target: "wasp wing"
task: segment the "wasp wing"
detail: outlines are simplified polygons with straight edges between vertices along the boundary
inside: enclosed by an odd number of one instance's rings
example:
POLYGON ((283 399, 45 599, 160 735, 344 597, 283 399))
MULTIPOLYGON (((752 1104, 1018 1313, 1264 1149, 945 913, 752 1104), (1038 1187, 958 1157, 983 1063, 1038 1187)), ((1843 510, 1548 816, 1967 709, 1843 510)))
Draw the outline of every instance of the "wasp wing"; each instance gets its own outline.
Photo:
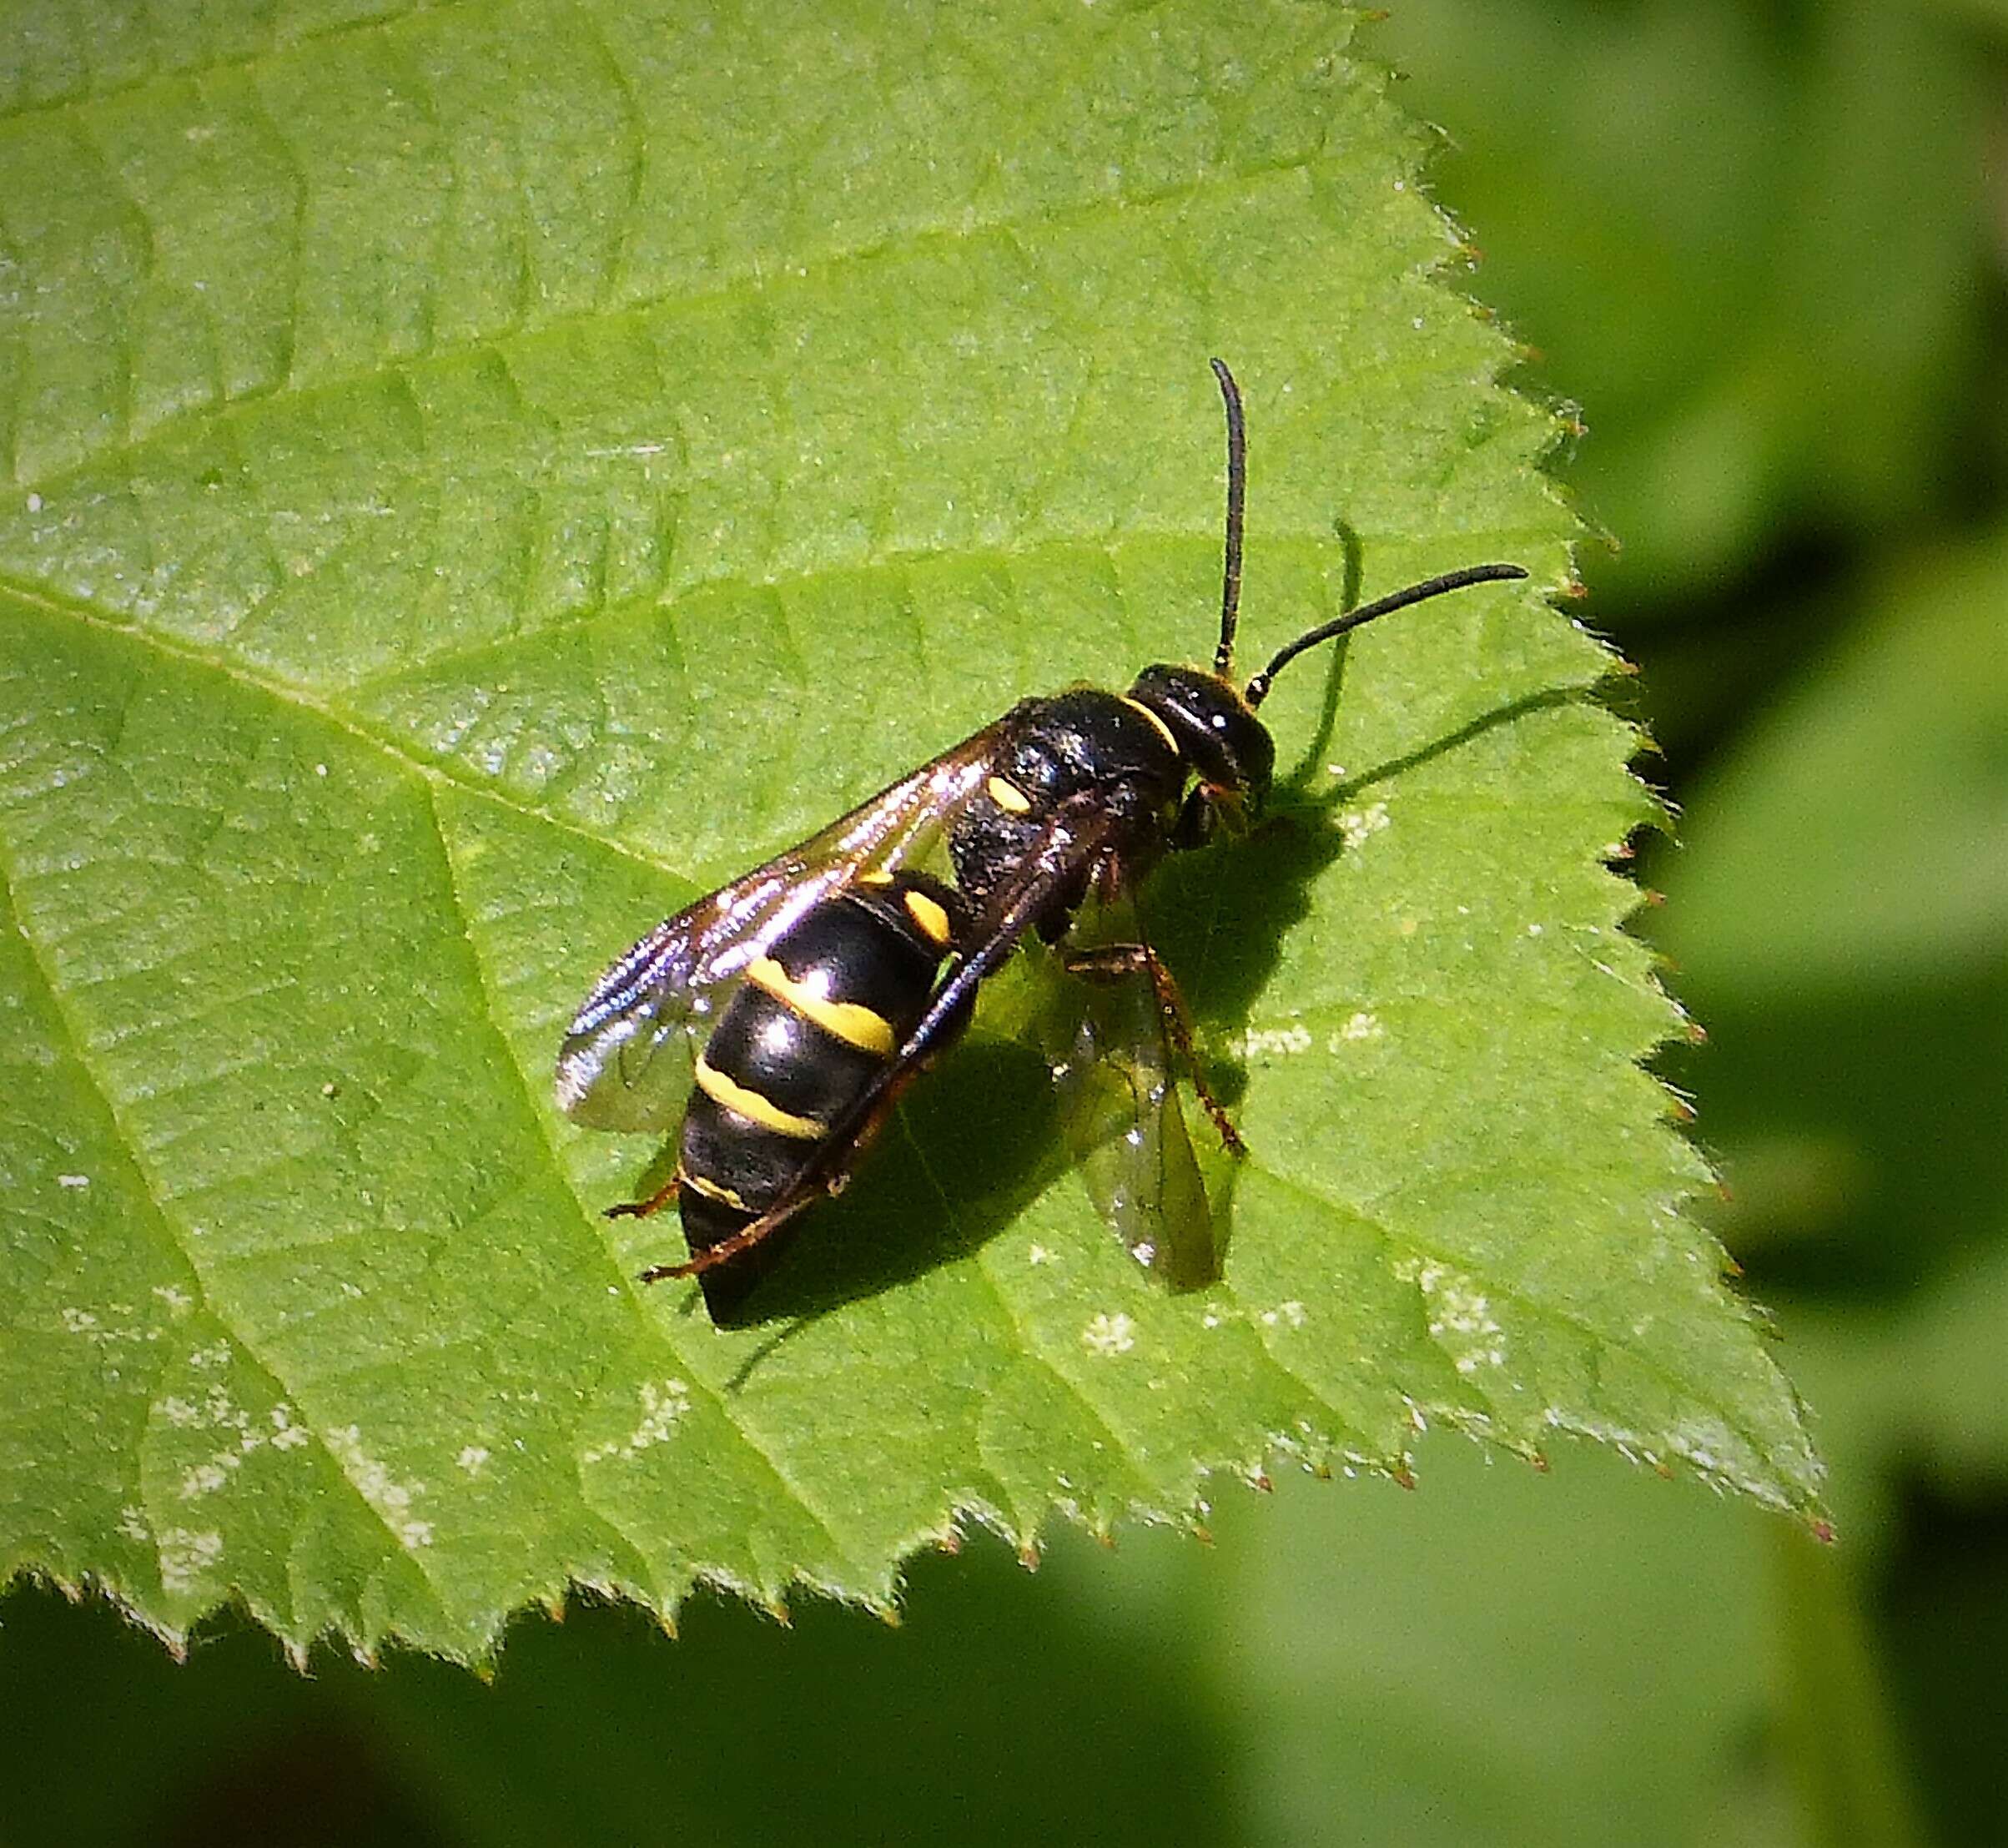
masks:
MULTIPOLYGON (((1059 1090, 1066 1141, 1099 1212, 1131 1255, 1174 1289, 1195 1288, 1219 1276, 1219 1260, 1212 1210, 1186 1125, 1165 1015, 1149 973, 1140 967, 1119 974, 1074 974, 1054 984, 1045 1038, 1059 1090)), ((1122 896, 1089 906, 1068 940, 1074 952, 1144 942, 1133 900, 1122 896)))
POLYGON ((876 794, 821 831, 663 921, 612 964, 586 997, 561 1044, 555 1077, 559 1108, 584 1126, 611 1130, 666 1131, 676 1124, 691 1088, 696 1052, 725 991, 776 938, 817 904, 864 874, 917 860, 932 849, 944 826, 979 786, 991 758, 999 728, 994 723, 876 794))

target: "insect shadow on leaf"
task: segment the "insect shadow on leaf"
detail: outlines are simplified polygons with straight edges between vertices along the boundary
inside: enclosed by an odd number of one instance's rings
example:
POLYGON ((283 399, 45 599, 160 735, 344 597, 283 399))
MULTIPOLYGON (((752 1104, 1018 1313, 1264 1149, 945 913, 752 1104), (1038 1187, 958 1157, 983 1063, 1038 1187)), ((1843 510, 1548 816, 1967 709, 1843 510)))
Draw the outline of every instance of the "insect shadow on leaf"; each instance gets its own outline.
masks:
MULTIPOLYGON (((1241 395, 1226 365, 1212 361, 1227 420, 1227 495, 1220 625, 1212 669, 1163 662, 1144 667, 1125 693, 1085 686, 1026 701, 810 838, 667 919, 612 966, 581 1007, 559 1052, 559 1105, 590 1127, 679 1130, 677 1164, 654 1192, 608 1211, 647 1217, 675 1200, 690 1257, 649 1267, 642 1281, 696 1276, 715 1322, 748 1320, 747 1297, 778 1265, 803 1208, 843 1191, 909 1089, 966 1035, 980 993, 1028 958, 1064 979, 1033 1015, 1059 1095, 1061 1135, 1099 1211, 1132 1257, 1172 1289, 1197 1288, 1220 1275, 1222 1240, 1180 1097, 1189 1088, 1226 1154, 1244 1152, 1238 1129, 1206 1079, 1197 1015, 1143 925, 1140 891, 1165 858, 1205 859, 1214 886, 1238 869, 1237 889, 1269 894, 1266 917, 1240 917, 1231 935, 1245 1006, 1268 966, 1318 855, 1233 867, 1224 843, 1274 855, 1256 828, 1272 790, 1276 745, 1257 713, 1278 673, 1302 654, 1397 611, 1474 587, 1526 577, 1518 564, 1482 564, 1442 573, 1327 617, 1282 647, 1243 687, 1233 677, 1242 563, 1246 447, 1241 395)), ((991 1074, 990 1108, 964 1117, 955 1161, 930 1167, 924 1135, 906 1141, 929 1185, 878 1184, 877 1226, 932 1200, 936 1235, 917 1222, 896 1245, 895 1269, 909 1271, 948 1236, 966 1247, 987 1220, 1007 1218, 1037 1159, 989 1175, 970 1156, 1043 1120, 1028 1087, 1014 1108, 1004 1072, 991 1074)), ((837 1239, 823 1288, 876 1246, 861 1226, 837 1239)))

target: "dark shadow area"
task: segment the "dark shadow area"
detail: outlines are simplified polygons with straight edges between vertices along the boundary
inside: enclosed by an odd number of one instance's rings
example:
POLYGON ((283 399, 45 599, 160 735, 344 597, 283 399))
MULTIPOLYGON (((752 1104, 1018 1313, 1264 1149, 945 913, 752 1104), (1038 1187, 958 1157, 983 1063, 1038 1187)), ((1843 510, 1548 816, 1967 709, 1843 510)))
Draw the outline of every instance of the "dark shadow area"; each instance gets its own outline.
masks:
MULTIPOLYGON (((1017 1216, 1050 1180, 1064 1158, 1051 1076, 1044 1057, 1029 1045, 978 1036, 953 1051, 918 1081, 862 1161, 843 1194, 807 1209, 767 1275, 746 1300, 733 1326, 803 1321, 899 1284, 977 1248, 1017 1216)), ((785 1328, 747 1366, 788 1337, 785 1328)))
POLYGON ((1551 688, 1492 708, 1416 750, 1342 779, 1315 802, 1319 812, 1327 812, 1372 788, 1453 753, 1491 732, 1534 713, 1572 705, 1599 703, 1594 692, 1578 687, 1551 688))
MULTIPOLYGON (((1284 758, 1279 748, 1278 790, 1302 789, 1316 774, 1326 753, 1342 694, 1347 643, 1343 637, 1327 646, 1324 689, 1318 720, 1288 770, 1280 768, 1284 758)), ((1356 531, 1341 520, 1333 525, 1343 558, 1341 584, 1337 613, 1352 611, 1360 602, 1364 572, 1364 545, 1356 531)), ((1251 662, 1243 661, 1240 672, 1245 678, 1251 662)))
POLYGON ((325 1679, 310 1681, 285 1666, 274 1644, 234 1612, 214 1619, 199 1631, 186 1664, 175 1664, 159 1644, 95 1600, 71 1606, 38 1588, 17 1587, 0 1602, 0 1832, 10 1845, 93 1844, 106 1848, 336 1847, 442 1848, 471 1840, 409 1765, 380 1717, 357 1709, 343 1685, 370 1679, 345 1660, 325 1679))
POLYGON ((898 1631, 852 1610, 801 1599, 786 1629, 734 1603, 697 1597, 674 1643, 635 1610, 576 1603, 564 1624, 530 1618, 512 1630, 492 1684, 428 1659, 397 1656, 374 1672, 323 1650, 310 1680, 285 1668, 269 1641, 228 1617, 183 1667, 107 1608, 23 1588, 0 1602, 0 1775, 9 1842, 148 1848, 164 1843, 478 1845, 486 1848, 644 1842, 876 1844, 949 1839, 964 1844, 1222 1842, 1235 1840, 1228 1741, 1175 1644, 1097 1621, 1058 1571, 1028 1576, 1000 1545, 980 1540, 957 1559, 923 1557, 898 1631))
POLYGON ((2008 974, 1976 969, 1965 978, 1848 991, 1829 998, 1717 994, 1688 980, 1683 995, 1709 1027, 1706 1046, 1670 1045, 1659 1064, 1674 1084, 1704 1088, 1705 1140, 1719 1157, 1731 1196, 1719 1226, 1750 1277, 1750 1290, 1834 1301, 1905 1295, 1929 1285, 1963 1257, 1990 1244, 2008 1185, 2008 1094, 2000 1084, 2001 1048, 2008 1040, 2008 974))
POLYGON ((1915 1474, 1902 1489, 1902 1540, 1888 1563, 1874 1606, 1912 1761, 1919 1769, 1916 1782, 1941 1841, 1979 1843, 2000 1840, 2002 1767, 2008 1763, 2008 1700, 2003 1699, 2002 1663, 2008 1659, 2008 1607, 1999 1589, 2008 1572, 2008 1479, 1955 1487, 1915 1474))

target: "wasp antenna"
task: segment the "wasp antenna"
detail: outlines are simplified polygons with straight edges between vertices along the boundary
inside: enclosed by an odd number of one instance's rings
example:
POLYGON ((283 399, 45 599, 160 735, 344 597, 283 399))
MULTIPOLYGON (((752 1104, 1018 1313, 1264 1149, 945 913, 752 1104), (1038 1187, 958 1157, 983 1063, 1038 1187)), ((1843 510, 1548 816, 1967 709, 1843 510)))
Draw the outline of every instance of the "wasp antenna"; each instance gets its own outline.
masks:
POLYGON ((1530 575, 1525 568, 1514 564, 1492 563, 1461 568, 1407 587, 1309 631, 1283 647, 1248 683, 1243 696, 1251 708, 1261 704, 1276 674, 1294 658, 1315 647, 1400 609, 1480 583, 1521 580, 1530 575))
POLYGON ((1224 678, 1230 674, 1241 577, 1246 468, 1246 433, 1241 400, 1232 374, 1224 362, 1216 356, 1210 360, 1225 402, 1227 428, 1227 495, 1220 629, 1215 658, 1215 672, 1224 678))

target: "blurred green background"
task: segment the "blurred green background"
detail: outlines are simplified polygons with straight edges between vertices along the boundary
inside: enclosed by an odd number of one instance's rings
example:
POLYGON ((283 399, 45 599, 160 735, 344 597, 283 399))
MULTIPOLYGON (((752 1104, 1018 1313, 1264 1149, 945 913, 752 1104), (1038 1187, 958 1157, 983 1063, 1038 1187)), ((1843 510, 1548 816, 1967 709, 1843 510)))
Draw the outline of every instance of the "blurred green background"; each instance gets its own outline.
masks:
POLYGON ((292 1674, 264 1638, 223 1622, 180 1669, 108 1611, 19 1590, 0 1604, 0 1831, 21 1842, 969 1841, 1874 1844, 2008 1841, 2008 7, 1995 0, 1406 0, 1368 41, 1408 75, 1409 106, 1451 132, 1435 184, 1486 251, 1478 290, 1531 345, 1525 385, 1585 407, 1589 431, 1558 465, 1623 551, 1588 552, 1589 617, 1646 669, 1632 696, 1663 754, 1644 766, 1685 810, 1683 848, 1644 843, 1642 876, 1670 899, 1644 920, 1710 1041, 1667 1060, 1728 1181, 1719 1226, 1768 1306, 1833 1469, 1839 1544, 1586 1449, 1562 1451, 1545 1478, 1442 1436, 1423 1447, 1422 1489, 1286 1481, 1271 1501, 1227 1493, 1210 1547, 1139 1533, 1110 1554, 1063 1533, 1035 1577, 988 1540, 916 1566, 902 1629, 808 1604, 789 1631, 725 1601, 693 1603, 673 1644, 629 1611, 589 1607, 518 1624, 492 1685, 424 1660, 292 1674))

